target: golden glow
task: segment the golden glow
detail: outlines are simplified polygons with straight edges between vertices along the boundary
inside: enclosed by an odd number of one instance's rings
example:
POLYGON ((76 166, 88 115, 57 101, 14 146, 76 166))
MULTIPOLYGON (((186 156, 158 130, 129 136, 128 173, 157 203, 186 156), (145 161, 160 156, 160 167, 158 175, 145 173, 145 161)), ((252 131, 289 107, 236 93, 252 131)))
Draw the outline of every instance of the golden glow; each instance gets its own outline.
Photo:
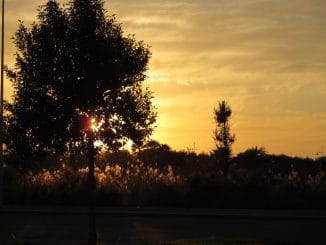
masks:
POLYGON ((208 152, 215 148, 212 133, 214 128, 213 109, 219 100, 227 100, 232 108, 231 130, 236 134, 235 153, 257 145, 266 147, 269 152, 303 156, 315 156, 316 152, 326 147, 326 57, 326 22, 324 16, 326 9, 326 2, 314 0, 309 3, 305 0, 291 1, 278 0, 222 1, 138 1, 136 5, 131 1, 118 1, 114 0, 107 3, 108 8, 117 15, 127 33, 135 33, 137 38, 152 46, 151 50, 153 54, 149 69, 147 82, 155 96, 154 102, 158 108, 157 128, 154 133, 153 138, 176 149, 194 149, 198 152, 208 152))
MULTIPOLYGON (((236 134, 235 153, 256 145, 265 147, 269 152, 305 156, 315 156, 316 152, 326 149, 326 22, 326 1, 312 0, 298 0, 294 1, 276 0, 183 1, 173 0, 162 1, 156 0, 121 1, 112 0, 104 2, 109 13, 117 14, 117 20, 123 24, 124 33, 135 33, 137 40, 143 40, 151 46, 152 58, 149 65, 147 84, 154 93, 154 102, 158 109, 158 122, 153 137, 162 143, 166 143, 175 149, 195 148, 197 152, 210 152, 214 147, 212 134, 214 127, 213 110, 219 100, 227 100, 232 108, 231 130, 236 134)), ((23 1, 8 1, 6 10, 7 46, 5 59, 9 67, 13 67, 15 50, 11 38, 17 28, 19 18, 28 24, 35 20, 37 6, 43 4, 44 0, 27 0, 23 1)), ((10 97, 11 87, 6 83, 6 98, 10 97)), ((95 121, 92 130, 99 130, 95 121)))
MULTIPOLYGON (((101 128, 103 124, 104 121, 102 120, 99 121, 101 122, 97 122, 96 118, 95 117, 91 117, 90 120, 90 126, 92 131, 94 132, 98 132, 101 128)), ((103 141, 99 139, 95 140, 93 144, 95 148, 99 149, 104 150, 106 149, 105 145, 103 141)))
POLYGON ((97 148, 103 149, 104 145, 103 141, 99 140, 96 140, 94 143, 94 147, 97 148))
POLYGON ((132 150, 133 142, 130 140, 129 140, 125 143, 127 144, 124 144, 121 148, 121 150, 126 150, 130 152, 132 152, 132 150))
POLYGON ((91 130, 95 132, 96 131, 97 131, 96 119, 95 118, 91 118, 90 123, 91 121, 91 130))
POLYGON ((101 128, 104 122, 104 121, 102 118, 99 122, 95 119, 97 118, 92 117, 90 120, 90 126, 92 131, 94 132, 98 132, 101 128))
MULTIPOLYGON (((105 169, 95 166, 95 176, 98 182, 97 184, 101 186, 111 186, 118 183, 119 187, 131 191, 135 183, 141 183, 145 180, 146 184, 153 183, 159 183, 172 184, 178 182, 180 183, 185 180, 182 176, 175 174, 171 165, 168 165, 167 171, 163 171, 158 168, 147 166, 142 162, 128 162, 120 165, 114 162, 106 165, 105 169)), ((82 178, 88 174, 88 167, 76 169, 65 165, 64 167, 53 170, 44 170, 37 174, 29 175, 28 176, 33 184, 45 186, 53 186, 61 182, 63 177, 64 178, 72 172, 82 178)))

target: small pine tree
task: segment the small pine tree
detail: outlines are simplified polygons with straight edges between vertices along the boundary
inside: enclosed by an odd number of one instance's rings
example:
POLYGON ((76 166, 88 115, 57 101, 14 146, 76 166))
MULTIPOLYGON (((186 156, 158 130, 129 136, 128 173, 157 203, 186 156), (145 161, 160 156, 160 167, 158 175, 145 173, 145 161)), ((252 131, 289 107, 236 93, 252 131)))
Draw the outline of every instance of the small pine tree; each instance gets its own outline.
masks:
POLYGON ((232 145, 235 140, 235 135, 230 133, 230 125, 229 121, 232 113, 231 109, 227 102, 223 100, 218 104, 218 108, 214 108, 214 119, 217 125, 216 129, 214 131, 214 140, 216 144, 216 148, 217 148, 215 152, 218 157, 222 158, 223 166, 223 171, 226 178, 227 178, 229 169, 229 163, 232 152, 232 145))

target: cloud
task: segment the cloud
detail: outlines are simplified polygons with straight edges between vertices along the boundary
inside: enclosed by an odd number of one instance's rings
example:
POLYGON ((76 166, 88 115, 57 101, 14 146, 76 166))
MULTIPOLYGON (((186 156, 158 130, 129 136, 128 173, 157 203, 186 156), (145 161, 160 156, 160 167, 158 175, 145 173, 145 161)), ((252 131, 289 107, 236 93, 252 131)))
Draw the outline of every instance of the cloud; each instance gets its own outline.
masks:
MULTIPOLYGON (((125 33, 135 33, 136 38, 150 45, 153 56, 150 62, 149 78, 146 82, 154 92, 155 102, 159 109, 159 122, 154 136, 178 149, 189 147, 196 141, 198 150, 209 151, 214 147, 211 133, 213 129, 212 110, 219 100, 227 99, 234 111, 233 128, 238 137, 234 148, 239 151, 251 146, 263 144, 269 151, 311 156, 321 144, 325 144, 326 136, 320 132, 322 125, 326 125, 326 93, 325 89, 326 79, 326 0, 203 0, 199 1, 187 0, 112 0, 104 2, 109 14, 117 14, 117 21, 122 22, 125 33)), ((18 18, 29 23, 35 19, 36 7, 46 1, 38 0, 13 0, 8 2, 7 10, 8 36, 13 34, 18 18)), ((6 54, 6 60, 12 64, 14 49, 11 43, 6 54)))

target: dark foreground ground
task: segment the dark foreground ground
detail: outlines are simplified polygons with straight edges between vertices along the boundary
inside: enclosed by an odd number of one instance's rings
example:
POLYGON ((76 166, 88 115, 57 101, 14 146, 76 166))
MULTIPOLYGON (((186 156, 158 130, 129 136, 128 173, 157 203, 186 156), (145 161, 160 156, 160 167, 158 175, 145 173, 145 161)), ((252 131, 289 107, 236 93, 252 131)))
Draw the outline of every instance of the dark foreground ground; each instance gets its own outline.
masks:
MULTIPOLYGON (((192 244, 326 244, 326 211, 301 211, 227 210, 215 210, 163 209, 149 209, 99 208, 97 218, 97 228, 99 239, 98 244, 188 244, 192 242, 192 244)), ((33 245, 53 244, 57 245, 66 244, 87 244, 88 218, 84 208, 47 208, 41 207, 37 208, 5 207, 0 210, 0 245, 10 244, 33 245)))

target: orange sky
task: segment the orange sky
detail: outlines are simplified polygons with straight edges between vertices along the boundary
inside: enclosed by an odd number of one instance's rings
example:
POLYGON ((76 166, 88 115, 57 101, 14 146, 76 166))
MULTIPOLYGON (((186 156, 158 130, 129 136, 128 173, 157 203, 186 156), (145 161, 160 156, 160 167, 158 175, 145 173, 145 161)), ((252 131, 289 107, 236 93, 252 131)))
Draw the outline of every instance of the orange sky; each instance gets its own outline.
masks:
MULTIPOLYGON (((326 0, 200 0, 196 1, 184 0, 111 0, 105 1, 109 14, 116 14, 118 21, 122 23, 126 34, 135 33, 137 40, 143 40, 150 45, 153 56, 150 63, 147 84, 154 93, 154 100, 159 112, 157 127, 153 138, 176 149, 194 148, 198 152, 210 152, 214 147, 212 132, 214 128, 213 109, 221 99, 227 100, 233 110, 231 125, 237 139, 234 145, 234 152, 237 153, 253 146, 264 146, 268 152, 314 157, 318 151, 326 150, 326 0)), ((15 50, 10 39, 17 27, 18 19, 23 20, 27 24, 35 19, 37 6, 46 2, 41 0, 7 0, 6 19, 6 64, 12 67, 15 50)), ((11 89, 8 82, 5 87, 9 98, 11 89)))

